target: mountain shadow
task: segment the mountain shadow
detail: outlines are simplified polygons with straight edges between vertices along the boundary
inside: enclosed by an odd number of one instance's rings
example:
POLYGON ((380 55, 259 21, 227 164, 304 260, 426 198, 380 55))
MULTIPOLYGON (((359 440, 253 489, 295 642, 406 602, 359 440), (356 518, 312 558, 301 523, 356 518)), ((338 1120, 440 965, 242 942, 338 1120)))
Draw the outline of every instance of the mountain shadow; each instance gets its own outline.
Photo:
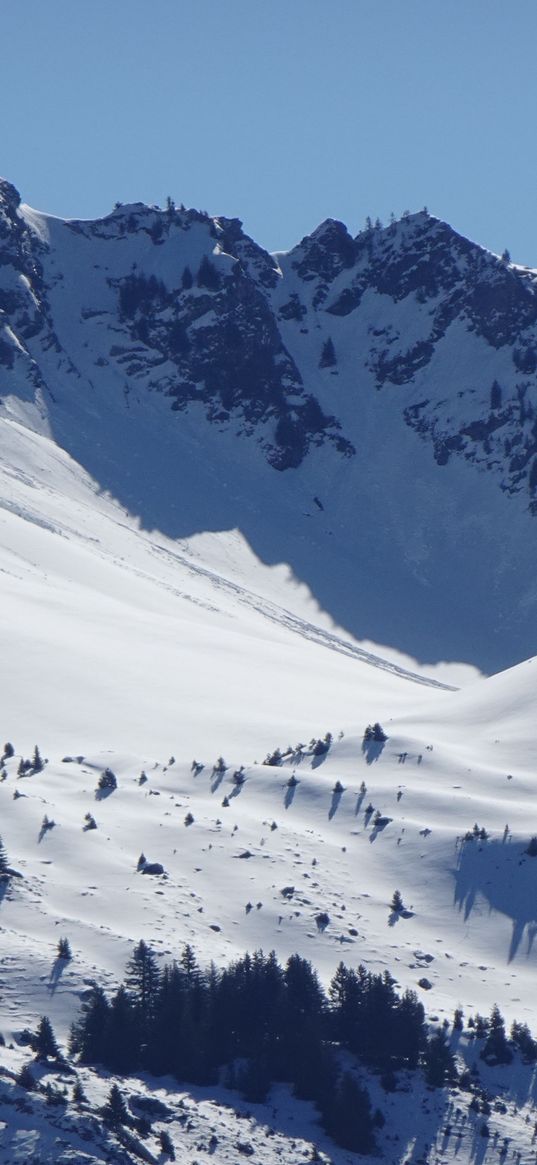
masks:
MULTIPOLYGON (((51 405, 50 420, 54 438, 93 478, 100 488, 138 520, 143 530, 181 541, 203 532, 239 531, 257 558, 267 565, 287 563, 297 584, 304 582, 321 608, 354 639, 385 643, 425 663, 454 660, 472 663, 485 672, 500 670, 527 656, 529 610, 520 611, 518 581, 503 570, 506 557, 518 563, 518 578, 534 576, 534 540, 527 538, 529 517, 511 504, 512 520, 499 550, 498 539, 479 518, 479 510, 490 498, 478 474, 470 523, 465 498, 461 498, 461 516, 452 515, 449 532, 442 519, 442 488, 437 491, 439 509, 429 508, 422 533, 427 543, 427 562, 417 572, 401 544, 405 537, 401 514, 390 516, 390 482, 378 497, 370 495, 370 479, 356 458, 323 451, 323 511, 313 503, 318 484, 315 448, 298 468, 279 472, 264 461, 257 440, 208 423, 202 416, 170 411, 168 401, 161 397, 133 401, 127 410, 91 400, 73 416, 51 405), (493 570, 499 571, 505 585, 493 586, 493 570)), ((405 513, 420 514, 425 483, 417 474, 406 482, 405 513)))
POLYGON ((492 840, 475 839, 461 842, 458 865, 454 871, 455 883, 454 899, 465 919, 469 917, 473 909, 477 895, 486 900, 491 911, 496 911, 504 915, 512 921, 512 936, 507 952, 507 959, 509 963, 518 955, 527 958, 531 956, 537 931, 537 857, 531 857, 526 853, 527 843, 492 840))

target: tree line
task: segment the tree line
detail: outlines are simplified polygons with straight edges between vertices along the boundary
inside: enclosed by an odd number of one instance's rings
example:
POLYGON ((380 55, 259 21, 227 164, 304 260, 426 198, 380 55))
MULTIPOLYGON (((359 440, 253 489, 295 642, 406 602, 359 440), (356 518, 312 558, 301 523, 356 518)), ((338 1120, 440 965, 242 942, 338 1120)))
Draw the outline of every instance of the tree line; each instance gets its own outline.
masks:
POLYGON ((202 970, 191 947, 186 945, 178 961, 161 969, 152 948, 142 940, 135 948, 123 982, 109 999, 100 985, 93 986, 71 1031, 70 1051, 84 1063, 99 1064, 121 1075, 146 1070, 156 1075, 171 1074, 179 1080, 204 1085, 216 1083, 224 1072, 224 1083, 239 1089, 250 1102, 264 1102, 273 1081, 288 1081, 297 1097, 315 1102, 325 1129, 344 1148, 367 1154, 375 1149, 375 1129, 384 1125, 383 1113, 373 1111, 368 1093, 353 1070, 342 1071, 340 1051, 347 1048, 361 1065, 383 1072, 386 1088, 396 1069, 424 1067, 429 1082, 440 1086, 455 1073, 454 1061, 443 1032, 428 1036, 423 1007, 412 990, 398 994, 390 973, 372 974, 361 965, 356 971, 340 963, 326 994, 311 963, 295 953, 282 967, 274 952, 246 954, 219 971, 214 964, 202 970))

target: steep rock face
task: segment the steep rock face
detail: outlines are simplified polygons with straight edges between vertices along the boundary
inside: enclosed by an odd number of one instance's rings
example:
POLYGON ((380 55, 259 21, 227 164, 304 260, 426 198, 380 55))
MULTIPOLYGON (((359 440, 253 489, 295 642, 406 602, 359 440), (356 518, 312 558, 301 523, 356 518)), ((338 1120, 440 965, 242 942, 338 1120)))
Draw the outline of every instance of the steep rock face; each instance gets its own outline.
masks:
MULTIPOLYGON (((441 467, 455 454, 494 471, 500 487, 508 493, 523 492, 533 513, 537 476, 537 280, 533 272, 514 267, 458 235, 448 226, 423 212, 384 228, 372 226, 352 241, 342 224, 328 221, 284 258, 284 273, 297 285, 279 309, 280 321, 294 320, 309 335, 320 321, 324 333, 329 333, 329 360, 320 348, 319 365, 341 370, 337 348, 344 349, 343 368, 370 393, 398 391, 402 419, 431 444, 434 458, 441 467)), ((300 367, 301 360, 289 335, 285 337, 300 367)))
POLYGON ((0 360, 4 391, 53 393, 58 374, 80 381, 109 370, 127 396, 134 388, 165 394, 175 412, 200 401, 208 419, 260 442, 268 462, 278 469, 297 468, 312 447, 328 442, 340 456, 353 456, 356 435, 333 409, 333 398, 311 374, 312 360, 331 377, 342 374, 370 394, 397 391, 401 419, 429 443, 438 466, 457 455, 492 470, 504 492, 524 492, 533 513, 537 484, 537 282, 534 275, 484 251, 423 211, 384 228, 371 226, 353 240, 343 224, 329 219, 278 262, 244 234, 239 219, 213 219, 201 212, 170 206, 164 211, 139 204, 121 206, 98 222, 59 222, 21 210, 18 192, 5 180, 0 185, 0 360))
POLYGON ((37 230, 35 216, 20 214, 18 193, 6 182, 0 192, 2 212, 2 264, 7 276, 0 301, 6 322, 0 340, 0 358, 6 370, 12 370, 17 348, 31 363, 33 384, 47 387, 53 398, 56 378, 69 370, 79 380, 89 378, 88 353, 93 353, 93 369, 108 369, 121 383, 126 396, 133 388, 166 394, 173 410, 182 410, 192 402, 201 402, 210 421, 234 425, 237 432, 252 436, 255 427, 268 462, 279 470, 298 465, 313 443, 332 442, 341 453, 353 453, 334 416, 326 415, 305 388, 301 374, 284 347, 264 292, 280 277, 271 258, 244 235, 239 220, 213 220, 203 213, 170 207, 165 212, 139 204, 117 208, 108 218, 94 222, 62 222, 44 219, 37 230), (46 356, 51 347, 62 357, 56 365, 46 356), (61 341, 54 330, 52 320, 57 319, 61 341))
POLYGON ((466 658, 491 671, 530 654, 537 628, 533 515, 537 507, 537 285, 536 274, 486 252, 425 212, 368 228, 353 239, 343 224, 329 219, 288 253, 271 256, 244 233, 241 222, 175 207, 119 206, 101 221, 61 221, 22 206, 14 186, 0 184, 0 416, 37 426, 85 466, 96 482, 140 518, 143 525, 182 538, 203 530, 239 529, 263 562, 286 562, 335 621, 359 637, 392 644, 422 659, 466 658))

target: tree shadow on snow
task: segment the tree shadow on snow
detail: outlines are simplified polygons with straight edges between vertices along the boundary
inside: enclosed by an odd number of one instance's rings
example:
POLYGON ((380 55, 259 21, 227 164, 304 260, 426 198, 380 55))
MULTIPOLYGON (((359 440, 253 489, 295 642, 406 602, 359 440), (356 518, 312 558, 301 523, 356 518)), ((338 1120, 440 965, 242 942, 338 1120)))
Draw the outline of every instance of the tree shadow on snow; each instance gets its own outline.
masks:
POLYGON ((52 967, 49 979, 47 984, 47 988, 52 995, 55 992, 61 979, 61 977, 67 966, 69 961, 68 959, 57 957, 52 967))
POLYGON ((331 805, 329 809, 328 816, 329 820, 332 820, 338 809, 343 793, 344 789, 335 789, 332 793, 331 805))
POLYGON ((374 842, 380 833, 385 829, 387 825, 391 823, 392 819, 388 817, 381 817, 375 822, 374 827, 369 836, 370 843, 374 842))
POLYGON ((527 947, 521 952, 527 958, 531 955, 537 930, 537 857, 531 857, 526 853, 527 843, 519 842, 504 843, 498 840, 486 840, 474 839, 461 842, 457 868, 453 871, 455 880, 454 900, 466 919, 471 915, 478 894, 488 902, 490 910, 499 912, 512 920, 512 933, 507 955, 509 963, 518 955, 524 937, 527 947))
POLYGON ((358 795, 354 812, 356 817, 359 813, 364 799, 366 795, 364 791, 360 791, 358 795))
POLYGON ((379 741, 372 739, 364 739, 362 742, 362 751, 365 757, 366 763, 370 765, 377 762, 385 746, 386 741, 379 741))
POLYGON ((285 809, 289 809, 293 802, 299 782, 295 780, 292 784, 287 783, 286 790, 284 800, 284 805, 285 809))

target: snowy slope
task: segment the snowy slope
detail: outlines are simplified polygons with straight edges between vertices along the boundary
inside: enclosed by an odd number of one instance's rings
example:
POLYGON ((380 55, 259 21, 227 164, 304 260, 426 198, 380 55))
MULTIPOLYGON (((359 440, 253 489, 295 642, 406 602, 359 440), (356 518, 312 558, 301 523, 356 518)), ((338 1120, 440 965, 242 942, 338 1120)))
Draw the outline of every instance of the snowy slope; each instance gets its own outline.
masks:
MULTIPOLYGON (((535 658, 485 679, 478 670, 531 653, 535 598, 530 485, 513 492, 491 442, 481 460, 454 446, 446 461, 429 425, 473 425, 476 415, 464 412, 478 371, 487 394, 494 376, 517 399, 518 374, 509 337, 496 350, 485 334, 475 297, 437 339, 431 357, 402 382, 400 358, 379 390, 380 343, 420 356, 433 306, 360 281, 380 271, 394 235, 378 238, 378 257, 353 240, 352 266, 341 230, 325 227, 288 256, 267 257, 231 223, 180 211, 165 231, 163 212, 133 205, 96 224, 67 224, 10 204, 0 285, 0 617, 3 671, 2 732, 16 747, 0 782, 0 833, 16 871, 0 902, 3 971, 0 1028, 10 1046, 0 1048, 0 1162, 133 1161, 137 1154, 107 1137, 88 1111, 60 1113, 19 1089, 12 1076, 30 1056, 19 1033, 47 1013, 63 1043, 90 981, 116 987, 136 940, 148 939, 163 964, 191 942, 201 963, 225 961, 255 948, 309 957, 327 984, 339 961, 392 972, 400 987, 417 991, 433 1024, 499 1005, 505 1017, 537 1028, 534 1005, 537 861, 525 852, 537 828, 535 817, 535 658), (233 311, 245 345, 262 340, 266 362, 248 370, 250 389, 224 409, 219 384, 208 392, 203 352, 216 368, 233 311), (118 312, 118 294, 134 265, 173 297, 145 310, 151 334, 132 339, 141 317, 118 312), (206 254, 219 266, 221 289, 179 288, 186 265, 195 271, 206 254), (420 429, 401 414, 423 395, 427 375, 443 403, 420 429), (186 318, 191 380, 170 353, 170 334, 186 318), (18 776, 19 761, 37 745, 48 762, 39 774, 18 776), (389 737, 383 747, 363 747, 364 726, 379 720, 389 737), (98 776, 108 766, 117 774, 118 789, 104 799, 96 795, 98 776), (144 877, 136 869, 140 852, 165 867, 165 877, 144 877), (330 334, 338 365, 319 369, 319 349, 330 334), (65 966, 55 960, 58 937, 68 936, 75 958, 65 966), (332 732, 328 755, 314 758, 308 742, 332 732), (268 753, 300 744, 279 766, 262 763, 268 753), (394 917, 389 904, 397 887, 408 909, 394 917), (487 836, 464 840, 476 823, 487 836), (299 417, 304 443, 292 445, 299 417), (276 464, 282 450, 297 464, 276 464), (226 773, 212 771, 220 754, 226 773)), ((386 1095, 375 1078, 367 1086, 388 1120, 378 1139, 386 1161, 493 1161, 505 1145, 534 1159, 535 1081, 531 1066, 486 1070, 468 1029, 460 1040, 448 1029, 461 1066, 476 1062, 493 1100, 489 1140, 481 1136, 483 1114, 467 1113, 469 1093, 428 1092, 420 1078, 399 1081, 413 1093, 386 1095)), ((130 1092, 164 1100, 179 1161, 211 1161, 210 1135, 217 1130, 219 1160, 235 1163, 245 1141, 259 1162, 306 1159, 315 1144, 339 1165, 351 1159, 320 1132, 314 1110, 277 1085, 267 1106, 249 1106, 224 1089, 178 1091, 172 1081, 131 1081, 130 1092)), ((85 1068, 80 1074, 93 1107, 103 1102, 111 1080, 85 1068)), ((424 225, 418 215, 396 235, 406 263, 424 225)), ((450 239, 450 277, 468 275, 465 248, 450 239)), ((532 372, 526 371, 522 444, 532 429, 532 372)), ((523 313, 533 293, 533 275, 508 271, 522 285, 523 313)), ((503 287, 504 272, 492 256, 483 265, 503 287)), ((445 289, 430 288, 438 314, 445 289)), ((429 254, 437 228, 425 222, 429 254)), ((512 411, 503 421, 516 439, 512 411)))

